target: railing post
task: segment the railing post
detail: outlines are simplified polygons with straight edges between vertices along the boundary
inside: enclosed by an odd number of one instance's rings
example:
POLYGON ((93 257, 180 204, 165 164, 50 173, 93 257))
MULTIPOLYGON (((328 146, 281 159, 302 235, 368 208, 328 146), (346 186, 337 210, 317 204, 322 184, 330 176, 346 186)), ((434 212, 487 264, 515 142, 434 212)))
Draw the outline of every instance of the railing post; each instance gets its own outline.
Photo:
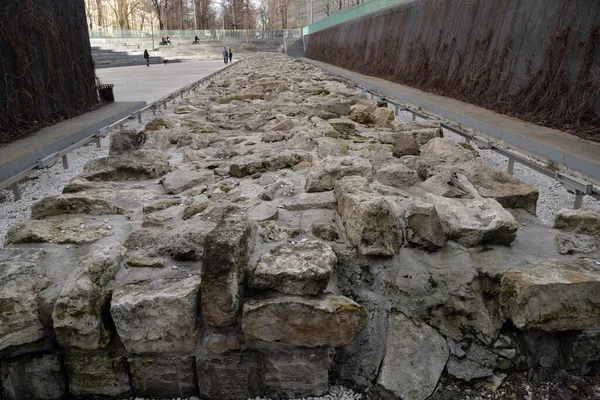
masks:
POLYGON ((14 196, 14 200, 17 201, 21 199, 21 193, 20 188, 18 182, 16 182, 11 185, 11 186, 14 196))
POLYGON ((62 159, 63 169, 67 169, 69 168, 67 155, 65 154, 66 155, 62 155, 62 159))
POLYGON ((578 191, 575 192, 575 196, 574 209, 576 210, 580 209, 582 206, 583 198, 584 194, 582 192, 578 191))
POLYGON ((97 148, 101 148, 101 138, 102 137, 99 136, 95 137, 95 141, 96 145, 97 148))
POLYGON ((508 161, 507 173, 511 175, 513 175, 514 171, 514 160, 513 158, 509 158, 508 161))

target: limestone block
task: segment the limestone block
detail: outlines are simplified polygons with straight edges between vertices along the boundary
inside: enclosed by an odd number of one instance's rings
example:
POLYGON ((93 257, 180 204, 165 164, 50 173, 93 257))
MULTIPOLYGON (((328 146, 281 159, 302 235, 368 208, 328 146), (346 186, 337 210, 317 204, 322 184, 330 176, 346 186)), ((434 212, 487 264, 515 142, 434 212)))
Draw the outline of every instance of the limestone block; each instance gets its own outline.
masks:
POLYGON ((254 398, 263 394, 263 372, 261 354, 257 351, 246 350, 233 352, 225 354, 211 354, 209 353, 196 355, 197 364, 198 382, 200 395, 212 399, 235 400, 243 399, 254 398))
POLYGON ((166 209, 171 207, 180 205, 182 200, 169 198, 170 199, 165 199, 154 201, 143 206, 143 213, 146 214, 152 213, 166 209))
POLYGON ((399 188, 412 186, 420 180, 416 172, 403 164, 397 163, 392 164, 389 164, 379 169, 376 174, 377 180, 383 184, 399 188))
POLYGON ((600 212, 592 210, 582 209, 578 210, 566 209, 562 209, 556 216, 553 227, 562 230, 569 232, 594 236, 600 236, 600 212))
POLYGON ((244 269, 254 245, 257 227, 255 223, 243 215, 226 219, 207 235, 204 244, 204 256, 201 270, 202 282, 202 313, 207 324, 214 326, 226 326, 234 324, 240 307, 240 283, 244 269))
POLYGON ((476 157, 473 152, 462 147, 458 144, 448 139, 438 138, 434 138, 424 146, 421 149, 421 155, 431 155, 439 159, 452 164, 462 163, 475 160, 476 157))
POLYGON ((332 133, 333 137, 338 138, 348 139, 357 133, 357 125, 354 121, 347 119, 342 118, 338 119, 329 119, 328 122, 332 129, 333 127, 333 131, 332 133))
MULTIPOLYGON (((519 208, 524 209, 532 214, 536 214, 537 202, 539 195, 538 190, 504 171, 491 168, 479 162, 473 162, 460 166, 460 170, 464 173, 480 195, 485 198, 492 198, 499 202, 503 207, 516 209, 519 208)), ((599 231, 600 233, 600 221, 599 223, 599 231)))
POLYGON ((127 360, 124 356, 117 352, 108 351, 96 352, 93 353, 76 351, 66 355, 65 366, 67 371, 69 391, 71 395, 83 398, 92 398, 92 396, 122 397, 126 397, 131 391, 129 379, 127 360))
POLYGON ((372 176, 372 164, 367 160, 362 158, 344 157, 327 157, 314 165, 313 169, 308 173, 306 181, 306 192, 320 192, 333 190, 335 182, 346 176, 361 176, 370 180, 372 176))
POLYGON ((278 216, 278 208, 270 204, 266 203, 260 203, 249 211, 247 214, 249 218, 257 222, 263 222, 269 220, 276 220, 278 216))
POLYGON ((106 286, 115 276, 126 251, 124 247, 118 244, 106 246, 98 246, 93 248, 88 255, 81 260, 81 267, 74 271, 66 281, 56 302, 52 314, 53 325, 58 343, 64 347, 74 347, 87 350, 93 350, 105 347, 111 338, 112 331, 110 327, 105 324, 106 316, 103 314, 109 301, 110 293, 106 286))
POLYGON ((293 121, 290 119, 285 118, 287 119, 284 119, 280 122, 276 124, 273 128, 274 131, 287 131, 291 130, 294 126, 293 121))
POLYGON ((343 178, 335 183, 335 195, 337 200, 338 208, 349 242, 356 246, 361 255, 371 255, 390 256, 395 254, 400 247, 402 240, 402 234, 399 219, 383 196, 371 192, 366 179, 356 176, 343 178))
POLYGON ((555 244, 559 254, 589 253, 597 251, 600 247, 600 237, 596 237, 585 235, 566 233, 558 233, 555 238, 555 244))
POLYGON ((600 365, 600 332, 597 328, 593 330, 578 332, 573 332, 563 343, 562 348, 565 354, 566 368, 577 374, 586 375, 594 375, 599 373, 600 365))
POLYGON ((338 139, 327 137, 319 137, 314 139, 317 144, 317 153, 319 157, 324 158, 328 156, 344 156, 348 154, 349 148, 349 144, 347 140, 338 139))
POLYGON ((600 268, 592 258, 566 261, 553 260, 540 262, 536 264, 528 264, 508 270, 502 277, 500 302, 504 315, 512 320, 516 327, 523 330, 538 329, 547 331, 578 330, 590 329, 598 326, 600 322, 600 268))
POLYGON ((1 382, 5 397, 4 398, 8 400, 56 400, 63 399, 66 394, 66 385, 65 374, 62 368, 60 357, 55 354, 45 354, 28 357, 20 357, 16 359, 7 360, 3 360, 1 371, 1 382))
POLYGON ((285 150, 281 152, 275 153, 269 151, 262 153, 236 157, 232 161, 229 168, 229 174, 234 177, 240 178, 260 172, 273 171, 281 169, 290 168, 303 161, 313 161, 309 153, 285 150))
MULTIPOLYGON (((269 143, 280 142, 288 138, 282 133, 280 132, 273 132, 269 133, 266 133, 262 136, 261 141, 267 143, 269 143)), ((293 122, 290 128, 293 127, 293 122)))
POLYGON ((399 134, 394 135, 395 137, 393 144, 392 152, 394 156, 399 158, 404 156, 413 155, 418 156, 420 153, 420 146, 410 133, 405 133, 398 135, 399 134))
POLYGON ((158 117, 149 122, 145 127, 145 130, 150 131, 154 131, 166 129, 172 129, 174 126, 172 122, 167 119, 162 117, 158 117))
POLYGON ((2 249, 0 253, 0 350, 37 341, 45 336, 44 327, 41 321, 39 293, 51 284, 43 272, 43 251, 31 249, 2 249))
POLYGON ((222 354, 233 351, 240 350, 242 345, 242 337, 236 333, 211 331, 209 326, 208 331, 205 336, 203 344, 207 352, 215 354, 222 354))
POLYGON ((378 125, 382 126, 386 126, 390 124, 390 122, 394 120, 394 112, 392 109, 385 107, 379 107, 373 111, 372 115, 374 122, 378 125))
POLYGON ((189 397, 197 394, 197 388, 194 370, 194 358, 191 356, 173 356, 164 355, 160 356, 129 356, 127 359, 130 369, 132 386, 137 397, 141 396, 153 398, 172 398, 189 397))
POLYGON ((327 191, 328 192, 306 193, 301 193, 293 198, 283 202, 283 206, 286 210, 293 211, 301 211, 313 209, 336 209, 336 199, 333 192, 327 191))
POLYGON ((145 150, 136 150, 127 154, 112 156, 90 160, 84 165, 82 178, 92 181, 111 181, 134 180, 152 179, 159 178, 169 172, 170 165, 166 154, 163 151, 143 149, 145 150))
POLYGON ((516 238, 518 226, 514 217, 495 200, 479 198, 473 199, 452 199, 428 193, 424 199, 434 205, 440 218, 447 238, 455 240, 464 246, 469 247, 485 244, 497 244, 508 245, 516 238))
POLYGON ((330 352, 328 348, 313 348, 309 349, 294 349, 283 352, 277 351, 264 353, 265 375, 265 383, 268 395, 277 398, 299 398, 321 396, 329 392, 329 369, 332 361, 330 352))
POLYGON ((293 244, 284 244, 262 255, 261 259, 249 276, 249 286, 258 289, 272 289, 286 294, 311 295, 318 294, 324 291, 327 286, 337 259, 335 254, 330 246, 322 242, 316 241, 309 241, 293 244))
POLYGON ((446 238, 441 220, 435 207, 431 204, 415 201, 407 205, 403 215, 406 225, 406 233, 405 237, 407 242, 413 247, 421 248, 432 251, 437 249, 443 247, 446 238))
POLYGON ((205 184, 211 184, 215 183, 215 177, 212 171, 192 171, 181 169, 176 170, 168 173, 162 179, 162 184, 166 194, 177 194, 193 187, 205 184))
POLYGON ((97 198, 81 193, 69 194, 50 195, 43 198, 32 205, 31 212, 32 219, 43 219, 47 217, 66 214, 89 214, 94 215, 117 214, 123 214, 124 210, 115 205, 109 204, 106 200, 97 198))
POLYGON ((174 108, 174 114, 189 114, 198 111, 198 108, 191 105, 181 105, 174 108))
POLYGON ((29 220, 15 224, 9 230, 6 235, 5 244, 33 243, 80 244, 91 243, 112 234, 112 230, 108 229, 107 225, 94 225, 84 224, 83 220, 79 218, 72 218, 68 220, 59 221, 37 220, 29 220))
POLYGON ((308 347, 330 346, 335 347, 351 344, 366 325, 367 319, 367 310, 348 298, 341 296, 322 296, 318 298, 304 298, 296 296, 278 296, 259 300, 250 300, 245 303, 242 321, 242 331, 246 337, 267 342, 279 342, 308 347))
POLYGON ((449 356, 449 350, 444 338, 431 327, 422 322, 414 322, 401 314, 394 314, 389 317, 389 326, 386 344, 386 353, 384 357, 377 383, 390 392, 402 399, 424 400, 428 398, 433 392, 443 371, 449 356))
POLYGON ((137 354, 146 353, 189 352, 193 350, 196 343, 197 333, 198 295, 199 297, 200 278, 195 275, 181 279, 163 279, 147 282, 132 283, 118 288, 114 290, 111 302, 110 311, 120 338, 128 352, 137 354))
POLYGON ((109 155, 124 154, 141 148, 147 140, 147 135, 145 131, 126 130, 122 130, 118 132, 113 132, 110 136, 109 155))
POLYGON ((350 114, 351 109, 351 105, 347 100, 335 99, 331 99, 320 103, 315 106, 314 111, 321 111, 333 114, 337 116, 344 116, 350 114))

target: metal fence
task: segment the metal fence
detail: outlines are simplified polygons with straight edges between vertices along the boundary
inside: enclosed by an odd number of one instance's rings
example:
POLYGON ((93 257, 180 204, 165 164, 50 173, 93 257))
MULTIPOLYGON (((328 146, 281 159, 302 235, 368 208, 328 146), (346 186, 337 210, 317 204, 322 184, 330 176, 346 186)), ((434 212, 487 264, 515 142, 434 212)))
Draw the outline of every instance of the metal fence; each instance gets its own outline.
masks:
POLYGON ((310 34, 315 32, 362 16, 371 13, 393 6, 411 1, 413 0, 367 0, 357 6, 339 11, 334 13, 329 16, 303 28, 303 34, 305 35, 310 34))
POLYGON ((179 38, 194 39, 196 35, 201 40, 246 39, 263 40, 289 38, 300 38, 302 34, 302 29, 270 30, 157 30, 153 31, 149 30, 101 29, 88 30, 90 38, 151 38, 154 34, 154 38, 169 37, 174 39, 179 38))

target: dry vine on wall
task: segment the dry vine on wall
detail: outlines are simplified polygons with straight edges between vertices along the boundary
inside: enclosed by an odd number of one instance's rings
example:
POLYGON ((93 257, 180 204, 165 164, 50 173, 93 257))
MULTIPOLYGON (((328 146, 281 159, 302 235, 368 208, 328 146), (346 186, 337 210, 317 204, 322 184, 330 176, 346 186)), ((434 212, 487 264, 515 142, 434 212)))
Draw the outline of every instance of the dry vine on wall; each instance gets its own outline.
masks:
POLYGON ((600 2, 585 0, 509 0, 498 2, 483 0, 421 0, 396 7, 311 34, 308 43, 307 56, 362 73, 376 76, 441 94, 540 124, 565 130, 591 140, 600 141, 600 2))
POLYGON ((42 127, 79 114, 97 106, 98 100, 95 88, 94 67, 86 24, 84 0, 55 1, 51 0, 1 0, 0 12, 0 143, 17 139, 42 127))

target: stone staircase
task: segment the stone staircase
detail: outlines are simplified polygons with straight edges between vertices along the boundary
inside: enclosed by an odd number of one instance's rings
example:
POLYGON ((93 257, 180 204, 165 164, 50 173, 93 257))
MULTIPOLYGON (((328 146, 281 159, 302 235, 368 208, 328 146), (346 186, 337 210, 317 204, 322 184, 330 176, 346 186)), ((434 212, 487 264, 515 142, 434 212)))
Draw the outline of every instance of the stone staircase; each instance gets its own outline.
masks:
MULTIPOLYGON (((108 49, 104 49, 99 47, 92 47, 92 54, 96 68, 105 68, 126 66, 141 65, 145 64, 145 60, 143 57, 143 50, 129 51, 116 51, 108 49)), ((150 59, 151 64, 163 63, 163 57, 157 56, 151 56, 150 59)))
POLYGON ((287 55, 293 58, 300 58, 304 56, 304 49, 303 40, 301 39, 296 39, 292 42, 288 42, 287 51, 287 55))

